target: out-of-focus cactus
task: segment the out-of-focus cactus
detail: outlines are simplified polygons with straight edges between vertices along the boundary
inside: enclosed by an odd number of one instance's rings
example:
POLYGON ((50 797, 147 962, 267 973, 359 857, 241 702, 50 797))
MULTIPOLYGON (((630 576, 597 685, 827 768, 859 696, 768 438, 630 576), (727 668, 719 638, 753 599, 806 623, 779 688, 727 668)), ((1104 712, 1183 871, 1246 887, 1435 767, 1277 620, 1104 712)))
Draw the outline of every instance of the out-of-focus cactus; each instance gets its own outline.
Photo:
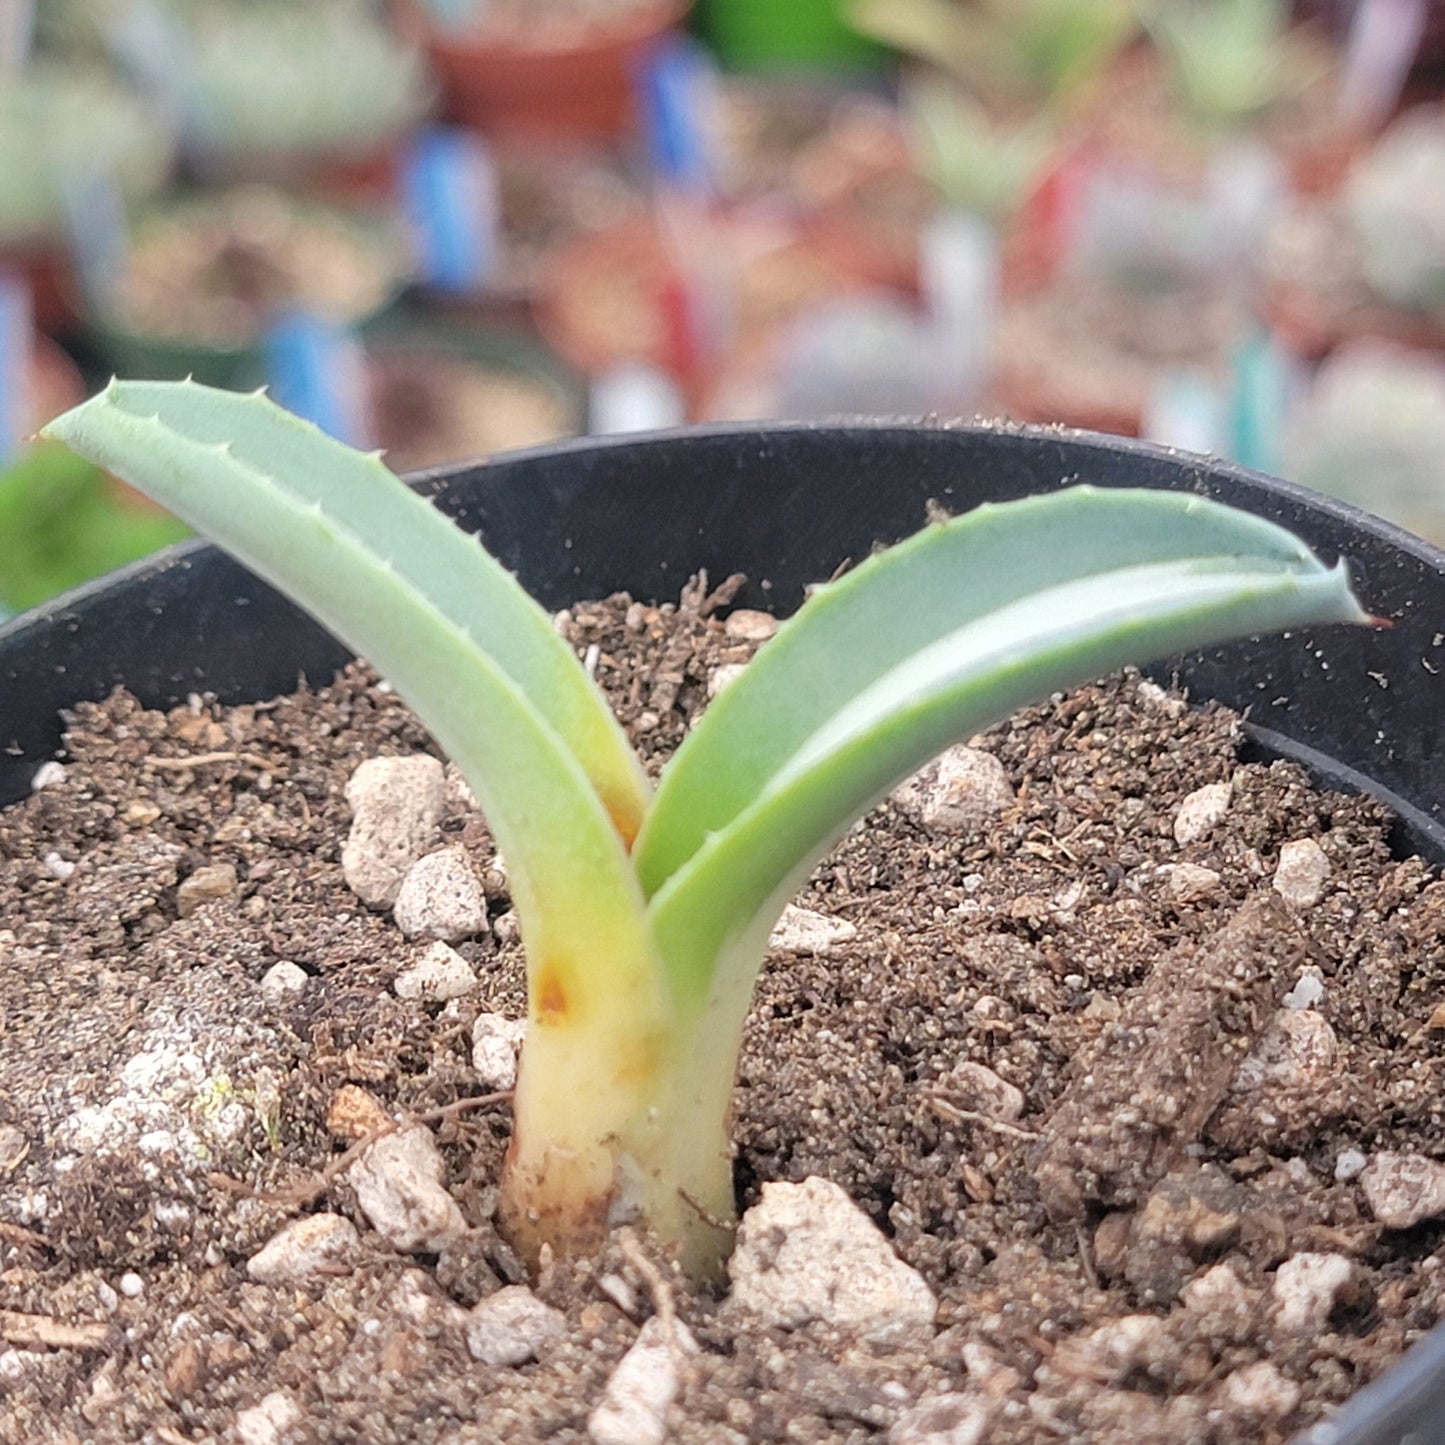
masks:
POLYGON ((373 154, 426 115, 432 92, 421 56, 356 6, 327 1, 306 6, 271 2, 244 6, 208 4, 186 11, 187 75, 184 89, 187 139, 199 153, 344 160, 373 154))
POLYGON ((1427 354, 1364 341, 1336 352, 1322 367, 1309 392, 1291 414, 1282 443, 1282 470, 1287 477, 1344 499, 1439 542, 1445 542, 1445 472, 1440 461, 1445 454, 1445 363, 1427 354))
POLYGON ((1036 185, 1057 144, 1054 128, 1046 114, 1033 115, 1020 122, 995 121, 967 93, 941 79, 923 77, 906 88, 904 95, 910 142, 919 169, 938 190, 944 203, 978 216, 997 226, 1009 219, 1036 185))
POLYGON ((173 146, 165 125, 141 99, 104 73, 38 63, 0 85, 0 245, 26 244, 57 237, 65 228, 66 185, 101 172, 109 177, 126 199, 136 199, 155 190, 169 175, 173 146))
POLYGON ((1381 298, 1404 308, 1430 312, 1445 320, 1445 108, 1421 108, 1404 115, 1356 166, 1346 186, 1346 203, 1350 220, 1360 240, 1361 265, 1368 282, 1381 298))
POLYGON ((1170 68, 1178 98, 1196 122, 1207 128, 1228 130, 1244 127, 1268 108, 1304 90, 1320 74, 1315 53, 1293 30, 1289 0, 1157 0, 1144 14, 1149 33, 1170 68))
POLYGON ((1137 30, 1137 0, 916 0, 851 0, 846 12, 851 23, 864 34, 940 68, 988 105, 1007 109, 1022 104, 1061 106, 1096 79, 1137 30))

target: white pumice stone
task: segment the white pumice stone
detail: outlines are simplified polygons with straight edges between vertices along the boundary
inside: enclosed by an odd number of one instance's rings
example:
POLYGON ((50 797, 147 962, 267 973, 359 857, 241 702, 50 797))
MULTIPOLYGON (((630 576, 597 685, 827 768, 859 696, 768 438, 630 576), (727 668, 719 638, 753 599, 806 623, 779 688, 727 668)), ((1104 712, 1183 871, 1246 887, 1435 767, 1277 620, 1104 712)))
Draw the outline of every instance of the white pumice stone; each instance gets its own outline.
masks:
POLYGON ((42 860, 42 866, 49 877, 59 881, 66 881, 75 873, 77 865, 72 861, 65 859, 58 851, 52 850, 46 853, 42 860))
POLYGON ((977 1445, 984 1440, 997 1404, 976 1389, 926 1396, 896 1419, 887 1436, 887 1445, 977 1445))
POLYGON ((301 1408, 283 1391, 274 1391, 263 1398, 257 1405, 238 1411, 235 1417, 235 1436, 240 1445, 288 1445, 303 1418, 301 1408))
POLYGON ((708 698, 714 698, 729 684, 742 674, 746 667, 745 663, 723 663, 714 668, 709 676, 706 687, 708 698))
POLYGON ((798 1184, 778 1182, 763 1185, 761 1201, 745 1214, 738 1229, 737 1245, 729 1265, 733 1302, 771 1326, 795 1328, 814 1321, 856 1331, 871 1340, 884 1340, 909 1329, 933 1324, 938 1302, 922 1277, 895 1255, 886 1238, 838 1185, 816 1176, 798 1184))
POLYGON ((350 1220, 332 1213, 322 1213, 298 1219, 281 1230, 247 1262, 247 1274, 255 1283, 275 1285, 300 1281, 323 1272, 329 1272, 343 1266, 359 1246, 359 1235, 350 1220))
POLYGON ((489 929, 485 894, 463 847, 447 847, 419 859, 407 872, 395 898, 394 917, 399 929, 407 938, 425 938, 451 943, 486 934, 489 929))
POLYGON ((526 1021, 511 1019, 497 1013, 482 1013, 474 1020, 471 1037, 473 1068, 481 1084, 493 1090, 513 1089, 517 1078, 518 1056, 526 1034, 526 1021))
POLYGON ((1423 1155, 1381 1151, 1373 1155, 1358 1177, 1373 1217, 1388 1229, 1405 1229, 1423 1221, 1445 1213, 1445 1164, 1423 1155))
POLYGON ((1286 842, 1281 848, 1278 862, 1272 882, 1273 889, 1287 902, 1298 907, 1312 907, 1320 901, 1331 873, 1329 861, 1322 848, 1314 839, 1307 838, 1286 842))
POLYGON ((271 966, 260 979, 260 991, 266 1002, 274 1006, 283 1005, 292 1001, 301 995, 308 985, 309 977, 303 969, 293 962, 284 960, 271 966))
POLYGON ((1310 1009, 1319 1003, 1324 997, 1326 991, 1324 977, 1320 969, 1314 966, 1308 966, 1302 970, 1294 985, 1281 1001, 1283 1008, 1297 1010, 1310 1009))
POLYGON ((370 907, 387 907, 394 903, 408 869, 434 845, 445 799, 445 772, 441 761, 428 755, 368 759, 355 770, 347 784, 346 796, 354 817, 342 853, 343 874, 348 885, 370 907))
POLYGON ((467 961, 446 943, 434 942, 428 946, 419 959, 398 974, 393 985, 397 996, 405 999, 427 1002, 444 1002, 464 996, 475 987, 476 977, 467 961))
POLYGON ((377 1138, 349 1168, 348 1177, 367 1220, 388 1245, 401 1252, 433 1252, 467 1228, 460 1209, 443 1184, 445 1165, 428 1128, 414 1125, 377 1138))
POLYGON ((999 815, 1015 802, 1016 793, 1001 762, 992 753, 959 744, 947 750, 893 791, 891 801, 901 814, 933 833, 971 832, 999 815))
POLYGON ((1265 1419, 1282 1419, 1293 1413, 1301 1398, 1301 1387, 1283 1375, 1273 1362, 1266 1360, 1244 1366, 1232 1372, 1225 1380, 1221 1392, 1225 1401, 1231 1409, 1265 1419))
POLYGON ((469 1312, 465 1326, 469 1351, 473 1358, 493 1367, 516 1367, 534 1358, 546 1340, 562 1335, 565 1330, 565 1317, 557 1310, 543 1303, 524 1285, 505 1287, 484 1298, 469 1312))
POLYGON ((1339 1182, 1348 1182, 1358 1177, 1368 1165, 1370 1159, 1363 1151, 1353 1148, 1342 1149, 1337 1156, 1334 1169, 1334 1178, 1339 1182))
POLYGON ((830 917, 816 911, 790 904, 784 910, 770 937, 770 947, 781 951, 799 954, 828 955, 857 935, 857 927, 847 920, 830 917))
POLYGON ((1216 894, 1222 885, 1222 877, 1216 870, 1200 865, 1186 862, 1163 865, 1158 872, 1164 877, 1171 899, 1183 903, 1200 901, 1216 894))
POLYGON ((1273 1300, 1273 1324, 1279 1332, 1289 1334, 1317 1334, 1324 1329, 1337 1300, 1353 1278, 1354 1266, 1346 1256, 1332 1253, 1301 1252, 1286 1260, 1278 1267, 1271 1289, 1273 1300))
POLYGON ((667 1437, 667 1413, 681 1386, 681 1369, 686 1357, 697 1353, 697 1344, 684 1324, 674 1319, 670 1329, 656 1316, 646 1321, 633 1344, 617 1365, 603 1390, 603 1397, 588 1419, 587 1432, 593 1445, 662 1445, 667 1437))
POLYGON ((955 1065, 943 1081, 950 1095, 970 1110, 1004 1122, 1014 1122, 1022 1115, 1025 1101, 1022 1091, 985 1065, 972 1061, 965 1061, 955 1065))
POLYGON ((1206 785, 1194 790, 1184 798, 1176 815, 1173 829, 1176 842, 1182 846, 1195 842, 1207 835, 1228 813, 1232 799, 1232 786, 1228 781, 1206 785))
POLYGON ((1332 1080, 1338 1054, 1338 1040, 1333 1028, 1323 1016, 1310 1009, 1284 1008, 1278 1011, 1258 1036, 1230 1083, 1231 1093, 1248 1094, 1269 1086, 1324 1092, 1332 1080))
POLYGON ((40 764, 32 775, 30 783, 31 792, 36 792, 63 781, 67 775, 64 765, 55 760, 49 760, 40 764))
POLYGON ((779 626, 778 619, 763 611, 752 609, 735 609, 724 621, 724 633, 731 639, 754 643, 764 642, 776 634, 779 626))

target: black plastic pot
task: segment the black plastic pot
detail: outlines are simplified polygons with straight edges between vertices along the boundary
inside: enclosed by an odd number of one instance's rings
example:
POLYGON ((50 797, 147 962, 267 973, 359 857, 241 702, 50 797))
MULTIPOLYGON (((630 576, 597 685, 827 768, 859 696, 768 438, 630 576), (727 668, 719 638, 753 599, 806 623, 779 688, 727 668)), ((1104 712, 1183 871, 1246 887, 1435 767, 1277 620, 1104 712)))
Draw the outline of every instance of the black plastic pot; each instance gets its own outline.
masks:
MULTIPOLYGON (((1326 784, 1371 792, 1397 811, 1397 845, 1445 864, 1445 552, 1342 504, 1247 471, 1141 444, 1071 432, 849 423, 725 428, 554 446, 473 466, 419 475, 416 485, 482 539, 549 608, 622 589, 653 599, 671 598, 694 571, 745 572, 751 581, 739 601, 783 613, 796 607, 806 584, 922 525, 929 498, 955 511, 1081 481, 1198 491, 1284 523, 1327 557, 1345 556, 1366 604, 1393 624, 1388 631, 1337 628, 1189 654, 1153 669, 1156 675, 1247 712, 1252 747, 1301 760, 1326 784)), ((301 675, 322 682, 348 657, 346 650, 242 568, 208 546, 192 542, 52 603, 0 629, 0 804, 24 796, 37 765, 56 755, 62 709, 123 682, 146 704, 167 707, 200 690, 234 702, 290 691, 301 675)), ((1445 1415, 1445 1331, 1441 1326, 1330 1422, 1307 1433, 1298 1445, 1396 1445, 1442 1438, 1436 1420, 1445 1415)))

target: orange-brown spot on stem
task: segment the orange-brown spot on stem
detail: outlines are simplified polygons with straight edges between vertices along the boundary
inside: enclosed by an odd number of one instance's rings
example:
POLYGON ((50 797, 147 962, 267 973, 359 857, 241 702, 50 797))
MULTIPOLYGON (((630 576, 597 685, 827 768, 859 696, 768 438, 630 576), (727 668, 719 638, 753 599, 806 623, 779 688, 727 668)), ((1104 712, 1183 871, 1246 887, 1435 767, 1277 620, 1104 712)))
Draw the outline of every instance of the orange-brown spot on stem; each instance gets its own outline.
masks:
POLYGON ((623 844, 625 850, 630 853, 641 826, 641 819, 630 801, 613 799, 605 802, 609 817, 623 844))
POLYGON ((537 1022, 543 1026, 553 1026, 565 1022, 568 1012, 569 1004, 566 990, 559 971, 555 966, 545 964, 538 970, 535 987, 535 1010, 537 1022))

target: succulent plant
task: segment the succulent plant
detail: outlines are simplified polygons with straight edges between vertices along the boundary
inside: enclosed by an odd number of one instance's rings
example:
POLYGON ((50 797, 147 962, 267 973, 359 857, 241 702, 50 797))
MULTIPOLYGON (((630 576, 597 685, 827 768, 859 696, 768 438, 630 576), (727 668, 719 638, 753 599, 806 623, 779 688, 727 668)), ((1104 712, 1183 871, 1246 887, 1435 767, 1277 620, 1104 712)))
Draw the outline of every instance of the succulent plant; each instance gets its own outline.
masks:
POLYGON ((207 4, 185 10, 188 73, 184 90, 188 138, 200 152, 251 153, 345 158, 366 156, 421 119, 430 107, 431 87, 420 55, 355 6, 331 0, 307 6, 270 1, 242 6, 207 4))
POLYGON ((1198 123, 1209 128, 1227 129, 1239 127, 1277 103, 1305 89, 1319 75, 1315 54, 1293 33, 1289 0, 1157 0, 1143 15, 1150 35, 1172 72, 1173 84, 1183 105, 1198 123))
POLYGON ((173 146, 165 125, 140 98, 102 71, 63 69, 54 62, 34 65, 0 85, 0 245, 24 244, 58 236, 65 228, 66 184, 102 172, 127 199, 135 199, 156 189, 169 175, 173 146))
POLYGON ((1405 308, 1429 312, 1445 319, 1445 108, 1421 108, 1406 114, 1383 136, 1352 172, 1344 192, 1348 215, 1361 243, 1360 260, 1368 284, 1386 301, 1405 308))
POLYGON ((1100 73, 1138 27, 1135 0, 904 0, 852 0, 846 14, 860 32, 942 69, 989 105, 1008 107, 1024 103, 1061 104, 1100 73))
POLYGON ((994 121, 984 107, 956 86, 937 78, 922 77, 904 90, 904 106, 909 122, 910 143, 919 169, 937 189, 944 202, 998 226, 1019 208, 1057 144, 1054 128, 1047 115, 1037 114, 1021 122, 994 121))
POLYGON ((1445 363, 1431 355, 1366 341, 1339 350, 1324 363, 1310 389, 1288 419, 1282 441, 1283 472, 1291 478, 1365 508, 1439 542, 1445 542, 1445 481, 1439 461, 1445 450, 1445 363))

